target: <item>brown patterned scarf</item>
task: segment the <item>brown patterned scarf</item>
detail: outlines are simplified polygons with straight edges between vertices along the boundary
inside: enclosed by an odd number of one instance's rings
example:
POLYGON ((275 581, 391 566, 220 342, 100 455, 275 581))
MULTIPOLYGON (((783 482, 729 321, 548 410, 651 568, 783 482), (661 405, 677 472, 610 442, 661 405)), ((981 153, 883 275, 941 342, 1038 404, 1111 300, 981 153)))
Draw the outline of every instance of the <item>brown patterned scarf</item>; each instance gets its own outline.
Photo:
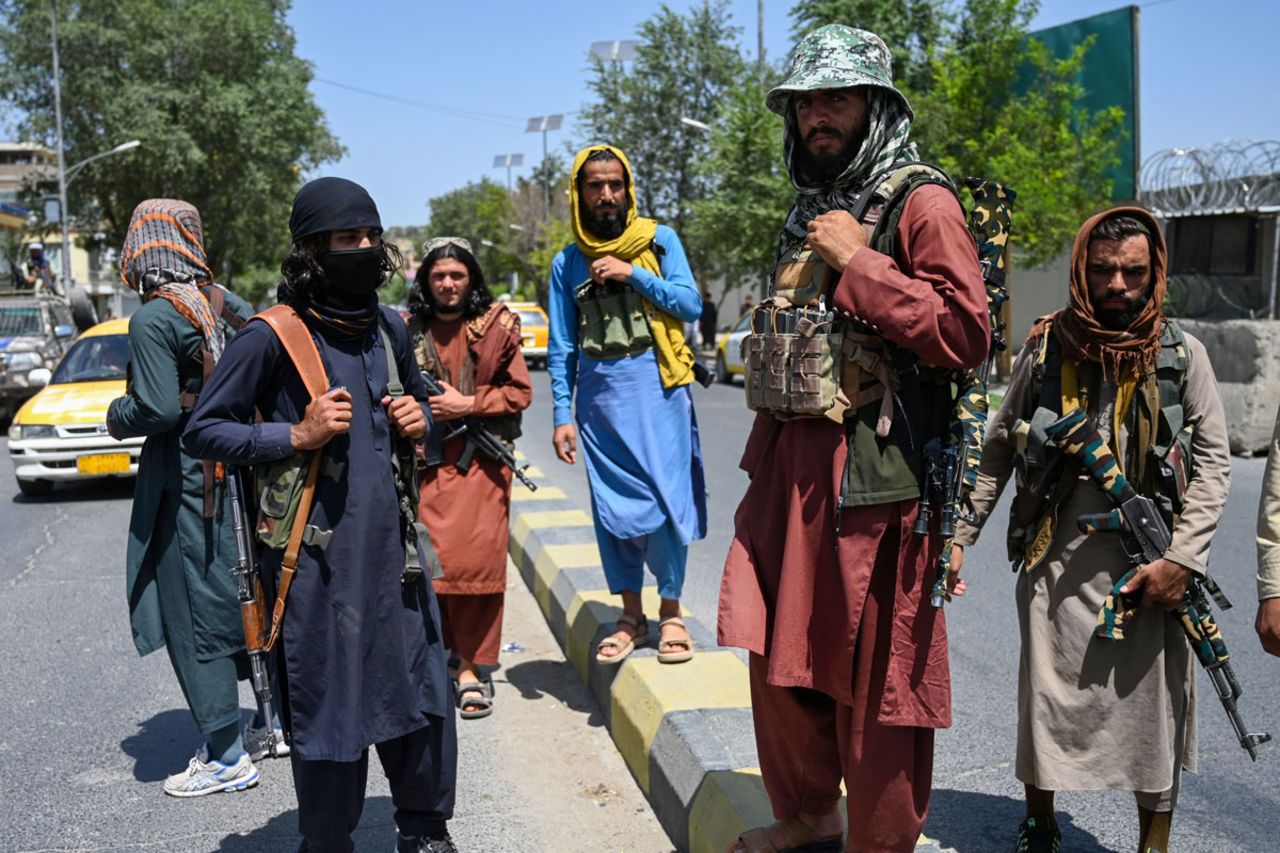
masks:
POLYGON ((1065 359, 1098 363, 1106 377, 1116 380, 1123 376, 1141 376, 1153 370, 1160 350, 1160 338, 1164 324, 1163 303, 1166 291, 1167 249, 1159 224, 1147 210, 1138 207, 1120 206, 1098 213, 1085 222, 1078 232, 1073 247, 1068 307, 1051 315, 1052 329, 1061 344, 1065 359), (1149 298, 1139 314, 1126 329, 1119 331, 1106 328, 1095 318, 1087 280, 1088 247, 1090 235, 1101 221, 1114 215, 1128 215, 1143 221, 1152 234, 1151 291, 1149 298))

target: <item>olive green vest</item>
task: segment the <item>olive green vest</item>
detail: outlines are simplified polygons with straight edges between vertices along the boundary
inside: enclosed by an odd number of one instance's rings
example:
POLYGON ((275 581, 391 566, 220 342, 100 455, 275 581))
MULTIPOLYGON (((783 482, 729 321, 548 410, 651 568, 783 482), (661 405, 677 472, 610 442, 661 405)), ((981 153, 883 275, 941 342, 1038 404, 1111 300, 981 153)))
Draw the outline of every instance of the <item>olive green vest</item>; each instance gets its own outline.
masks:
MULTIPOLYGON (((880 437, 875 430, 881 411, 881 397, 866 394, 879 384, 867 370, 858 371, 859 387, 845 389, 856 405, 845 416, 848 452, 839 495, 840 507, 871 505, 920 497, 924 448, 929 439, 946 437, 955 400, 951 371, 922 364, 914 353, 879 338, 878 331, 856 319, 840 319, 835 330, 838 334, 868 335, 880 341, 879 357, 888 362, 898 387, 892 394, 892 426, 888 436, 880 437)), ((874 226, 868 246, 899 261, 897 229, 910 192, 929 183, 944 186, 960 201, 955 186, 942 170, 927 163, 911 162, 893 169, 851 212, 860 223, 874 226)), ((815 299, 838 279, 838 272, 822 266, 822 277, 813 274, 811 283, 790 300, 800 305, 805 297, 815 299)), ((780 263, 802 261, 807 248, 798 246, 782 254, 780 263)), ((770 287, 778 280, 776 271, 770 287)))
MULTIPOLYGON (((1017 486, 1007 538, 1009 560, 1032 569, 1051 544, 1057 525, 1056 515, 1077 481, 1079 472, 1072 459, 1065 456, 1045 434, 1045 427, 1062 416, 1061 347, 1047 323, 1039 340, 1026 345, 1036 347, 1030 398, 1038 401, 1030 419, 1016 419, 1011 428, 1017 486)), ((1189 360, 1184 335, 1176 320, 1166 319, 1160 338, 1161 347, 1154 370, 1158 403, 1157 411, 1142 413, 1155 420, 1150 447, 1138 447, 1133 432, 1126 453, 1126 470, 1133 471, 1137 460, 1146 454, 1144 482, 1133 482, 1136 491, 1153 499, 1170 528, 1182 510, 1182 501, 1192 469, 1192 440, 1195 424, 1186 421, 1182 402, 1189 360)), ((1143 394, 1134 395, 1133 408, 1146 405, 1143 394)))

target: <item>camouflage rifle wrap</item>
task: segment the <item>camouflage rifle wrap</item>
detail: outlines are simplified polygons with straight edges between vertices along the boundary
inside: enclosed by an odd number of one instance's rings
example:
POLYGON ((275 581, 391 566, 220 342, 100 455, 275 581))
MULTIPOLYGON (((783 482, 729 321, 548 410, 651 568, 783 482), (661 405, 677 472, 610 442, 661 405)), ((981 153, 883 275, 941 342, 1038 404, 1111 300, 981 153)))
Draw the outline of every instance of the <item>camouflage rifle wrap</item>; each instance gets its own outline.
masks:
MULTIPOLYGON (((1047 436, 1065 453, 1071 455, 1118 506, 1110 512, 1083 516, 1076 520, 1081 533, 1105 531, 1122 533, 1126 553, 1134 564, 1111 589, 1100 612, 1093 636, 1108 640, 1123 640, 1125 624, 1134 616, 1140 603, 1137 595, 1120 592, 1142 566, 1162 558, 1171 544, 1171 534, 1153 501, 1137 493, 1119 468, 1117 460, 1083 410, 1076 408, 1045 428, 1047 436)), ((1250 734, 1238 712, 1237 701, 1242 693, 1232 669, 1224 639, 1210 611, 1210 603, 1205 588, 1208 581, 1192 574, 1185 597, 1174 611, 1195 654, 1212 681, 1240 744, 1256 762, 1256 747, 1272 739, 1268 733, 1250 734)))
MULTIPOLYGON (((951 552, 954 540, 954 517, 973 518, 974 514, 968 502, 976 483, 989 409, 988 384, 995 355, 1006 348, 1001 310, 1009 295, 1006 283, 1011 214, 1016 192, 998 182, 970 177, 965 182, 975 202, 969 216, 970 230, 975 239, 986 292, 991 338, 987 359, 981 367, 961 372, 957 381, 957 397, 951 420, 949 448, 941 463, 959 467, 942 480, 948 487, 940 496, 943 502, 943 545, 938 561, 935 583, 931 591, 932 605, 940 608, 947 597, 947 580, 951 567, 951 552)), ((922 507, 927 526, 928 486, 927 482, 922 507)))

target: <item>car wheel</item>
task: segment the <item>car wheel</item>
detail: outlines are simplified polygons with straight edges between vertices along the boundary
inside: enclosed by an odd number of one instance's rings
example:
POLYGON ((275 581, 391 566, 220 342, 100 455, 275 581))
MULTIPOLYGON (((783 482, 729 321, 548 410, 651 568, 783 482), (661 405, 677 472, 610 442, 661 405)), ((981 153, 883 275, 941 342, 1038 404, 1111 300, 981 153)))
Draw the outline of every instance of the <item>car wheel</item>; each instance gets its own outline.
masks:
POLYGON ((723 355, 717 353, 715 367, 715 374, 718 381, 724 384, 733 384, 733 376, 729 372, 723 355))
POLYGON ((97 324, 98 320, 96 311, 87 293, 82 288, 71 288, 68 293, 68 302, 74 323, 79 331, 83 332, 97 324))
POLYGON ((20 491, 24 496, 31 497, 45 497, 52 493, 54 486, 54 482, 47 480, 26 480, 18 479, 17 484, 20 491))

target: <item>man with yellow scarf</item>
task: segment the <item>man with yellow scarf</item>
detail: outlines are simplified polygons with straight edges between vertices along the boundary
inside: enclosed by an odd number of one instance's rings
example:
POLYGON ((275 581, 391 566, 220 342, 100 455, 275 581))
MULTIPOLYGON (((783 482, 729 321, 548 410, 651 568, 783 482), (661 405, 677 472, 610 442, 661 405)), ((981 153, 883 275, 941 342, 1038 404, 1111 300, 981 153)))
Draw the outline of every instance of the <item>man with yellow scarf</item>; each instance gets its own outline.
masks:
POLYGON ((702 302, 680 240, 672 229, 637 215, 634 175, 622 150, 600 144, 578 152, 570 174, 570 205, 575 241, 555 256, 550 273, 548 366, 553 386, 555 455, 566 464, 576 463, 579 429, 586 462, 598 548, 611 593, 621 596, 623 609, 614 632, 598 645, 596 660, 615 665, 650 637, 640 595, 646 562, 657 580, 660 598, 658 659, 666 664, 690 660, 694 645, 679 615, 688 543, 706 536, 706 508, 702 458, 691 392, 694 356, 684 338, 683 324, 700 318, 702 302))

